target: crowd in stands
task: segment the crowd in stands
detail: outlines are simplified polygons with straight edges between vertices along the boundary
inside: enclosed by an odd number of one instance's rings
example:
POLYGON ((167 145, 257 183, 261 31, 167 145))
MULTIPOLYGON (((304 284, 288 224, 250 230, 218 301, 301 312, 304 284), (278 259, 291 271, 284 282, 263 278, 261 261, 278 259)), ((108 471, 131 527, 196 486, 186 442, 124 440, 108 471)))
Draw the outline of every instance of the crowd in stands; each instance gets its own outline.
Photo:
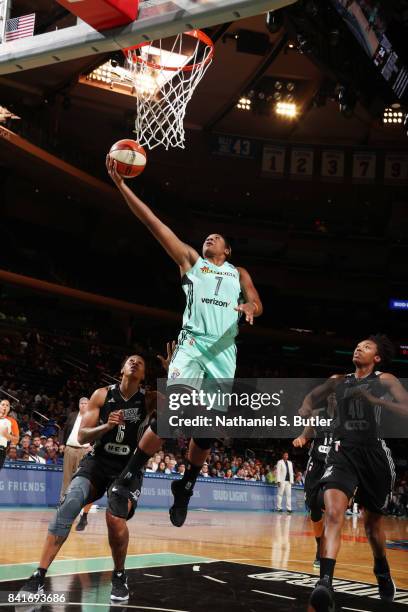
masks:
MULTIPOLYGON (((255 458, 254 452, 250 449, 245 449, 241 452, 233 448, 225 448, 220 442, 216 441, 201 471, 201 477, 244 480, 272 484, 276 484, 276 454, 269 452, 271 456, 270 461, 262 458, 255 458)), ((185 470, 185 456, 186 446, 183 439, 176 444, 179 448, 173 452, 162 450, 154 455, 147 463, 146 471, 158 474, 183 474, 185 470)), ((295 484, 303 486, 303 474, 299 465, 295 477, 295 484)))
POLYGON ((6 456, 7 460, 11 462, 18 461, 25 461, 34 462, 39 464, 56 465, 62 465, 63 461, 65 445, 57 441, 54 436, 46 436, 35 431, 33 435, 30 433, 26 433, 21 436, 19 444, 10 444, 8 448, 6 456))
MULTIPOLYGON (((79 338, 49 332, 45 333, 34 329, 24 330, 24 321, 19 321, 21 327, 0 329, 0 399, 8 398, 12 406, 10 415, 18 421, 21 436, 18 444, 10 444, 7 451, 8 462, 25 461, 51 465, 62 465, 64 454, 64 424, 70 412, 77 409, 80 396, 89 397, 95 388, 115 382, 120 376, 118 367, 123 357, 123 348, 103 345, 95 329, 83 329, 79 338)), ((236 440, 215 443, 201 473, 202 477, 242 480, 276 484, 276 465, 284 450, 288 450, 294 467, 295 484, 303 486, 307 454, 306 450, 291 448, 291 440, 257 440, 257 448, 247 448, 255 441, 236 440)), ((177 441, 168 441, 162 450, 150 459, 146 471, 158 474, 182 474, 185 469, 187 440, 181 439, 177 441)), ((406 516, 408 511, 408 473, 401 474, 401 469, 388 511, 395 516, 406 516)), ((131 352, 146 352, 146 347, 132 345, 131 352)), ((400 457, 406 456, 406 444, 399 448, 400 457)), ((159 349, 148 345, 149 352, 156 355, 159 349)), ((155 367, 160 368, 158 361, 155 367)))

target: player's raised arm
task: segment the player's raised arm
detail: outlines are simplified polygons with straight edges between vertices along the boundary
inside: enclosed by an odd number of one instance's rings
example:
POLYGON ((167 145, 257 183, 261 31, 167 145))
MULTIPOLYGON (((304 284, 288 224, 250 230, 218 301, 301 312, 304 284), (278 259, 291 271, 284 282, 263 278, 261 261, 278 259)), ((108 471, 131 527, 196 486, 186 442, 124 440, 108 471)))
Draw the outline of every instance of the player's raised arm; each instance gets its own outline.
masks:
POLYGON ((261 315, 263 311, 262 303, 259 295, 254 285, 251 277, 247 270, 239 266, 240 281, 241 289, 246 303, 241 304, 234 309, 236 310, 245 313, 246 321, 252 325, 254 317, 257 317, 261 315))
POLYGON ((123 422, 121 411, 110 412, 107 423, 98 426, 100 419, 100 411, 104 404, 107 393, 107 387, 96 389, 89 401, 85 412, 83 415, 80 428, 78 434, 78 441, 80 444, 91 443, 100 438, 106 433, 123 422))
POLYGON ((159 219, 153 212, 126 184, 124 180, 117 171, 116 162, 108 155, 106 159, 106 164, 109 175, 120 191, 132 213, 142 222, 164 248, 169 255, 180 267, 183 273, 193 266, 199 256, 197 252, 191 247, 179 239, 172 230, 159 219))

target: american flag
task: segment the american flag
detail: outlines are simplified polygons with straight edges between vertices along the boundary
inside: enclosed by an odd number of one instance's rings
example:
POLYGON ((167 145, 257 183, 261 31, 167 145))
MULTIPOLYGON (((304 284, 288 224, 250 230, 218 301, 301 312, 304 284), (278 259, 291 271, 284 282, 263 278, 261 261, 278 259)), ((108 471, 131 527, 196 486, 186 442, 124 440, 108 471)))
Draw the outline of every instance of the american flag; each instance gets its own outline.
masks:
POLYGON ((33 36, 34 31, 35 19, 35 13, 9 19, 6 23, 5 38, 5 42, 7 42, 22 38, 29 37, 33 36))

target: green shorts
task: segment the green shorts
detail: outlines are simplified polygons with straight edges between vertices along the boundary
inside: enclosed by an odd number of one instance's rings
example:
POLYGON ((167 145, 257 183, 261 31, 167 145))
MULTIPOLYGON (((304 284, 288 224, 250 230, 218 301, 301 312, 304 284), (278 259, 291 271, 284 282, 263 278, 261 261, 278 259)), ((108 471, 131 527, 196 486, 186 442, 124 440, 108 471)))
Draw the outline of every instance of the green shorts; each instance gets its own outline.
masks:
MULTIPOLYGON (((181 384, 198 390, 214 391, 214 384, 226 393, 231 390, 235 374, 237 349, 233 338, 221 340, 195 337, 184 330, 179 335, 177 346, 169 365, 168 376, 168 385, 181 384), (210 381, 217 381, 211 385, 210 381)), ((218 410, 226 410, 219 406, 218 410)))

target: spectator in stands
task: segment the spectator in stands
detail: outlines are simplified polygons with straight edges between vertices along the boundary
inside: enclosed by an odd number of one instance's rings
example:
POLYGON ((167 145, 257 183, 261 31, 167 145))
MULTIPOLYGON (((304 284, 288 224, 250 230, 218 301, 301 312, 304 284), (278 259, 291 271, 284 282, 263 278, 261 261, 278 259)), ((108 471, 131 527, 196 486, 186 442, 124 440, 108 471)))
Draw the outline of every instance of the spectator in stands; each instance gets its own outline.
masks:
POLYGON ((18 459, 22 459, 24 455, 29 453, 29 448, 31 443, 31 439, 29 435, 24 435, 21 439, 19 447, 17 451, 17 455, 18 459))
POLYGON ((184 465, 183 463, 178 466, 178 473, 182 476, 184 475, 186 468, 185 463, 184 465))
POLYGON ((165 465, 164 461, 161 461, 158 466, 156 472, 158 473, 162 473, 162 474, 166 473, 166 463, 165 465))
POLYGON ((236 457, 233 457, 232 461, 231 462, 231 469, 234 476, 237 472, 239 468, 236 457))
POLYGON ((176 469, 175 468, 176 464, 176 460, 172 458, 169 461, 167 466, 165 470, 165 473, 168 474, 176 473, 176 469))
POLYGON ((54 447, 49 447, 47 451, 47 453, 46 464, 51 465, 62 465, 63 461, 61 458, 58 458, 57 453, 54 447))
POLYGON ((227 472, 226 470, 224 478, 228 479, 232 479, 233 478, 233 474, 231 469, 227 469, 227 472))
POLYGON ((34 434, 32 437, 32 444, 36 447, 39 452, 42 447, 41 440, 41 439, 39 434, 34 434))
POLYGON ((303 475, 301 471, 296 471, 294 479, 294 484, 298 485, 299 486, 304 486, 304 484, 303 475))
POLYGON ((155 473, 158 469, 159 465, 161 462, 161 457, 159 453, 157 453, 153 456, 152 461, 152 469, 155 473))
POLYGON ((11 444, 8 448, 6 456, 6 459, 9 461, 16 461, 18 460, 17 455, 17 449, 16 445, 11 444))
POLYGON ((205 477, 209 477, 208 463, 204 463, 201 470, 200 475, 200 476, 205 477))
POLYGON ((225 474, 225 473, 222 468, 221 462, 220 461, 216 461, 214 468, 215 467, 217 477, 224 478, 225 474))
POLYGON ((32 443, 29 447, 29 461, 35 462, 41 464, 45 464, 46 462, 45 458, 39 455, 39 451, 38 447, 33 444, 32 443))
POLYGON ((152 466, 153 464, 153 460, 151 457, 147 462, 145 469, 145 472, 153 473, 154 471, 152 466))

